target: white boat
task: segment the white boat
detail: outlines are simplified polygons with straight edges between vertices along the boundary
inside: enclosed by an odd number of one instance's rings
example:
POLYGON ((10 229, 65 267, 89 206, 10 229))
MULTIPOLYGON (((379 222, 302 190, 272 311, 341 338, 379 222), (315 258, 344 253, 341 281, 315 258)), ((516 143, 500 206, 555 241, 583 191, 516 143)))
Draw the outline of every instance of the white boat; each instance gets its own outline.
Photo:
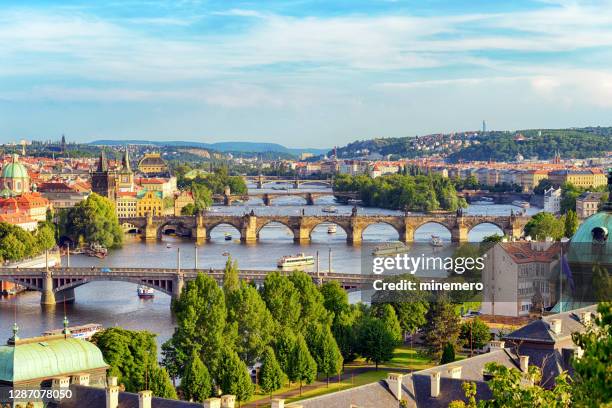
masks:
POLYGON ((431 241, 430 242, 432 246, 437 247, 441 247, 443 246, 443 242, 440 237, 436 235, 432 235, 431 237, 431 241))
POLYGON ((231 241, 232 239, 232 235, 229 233, 225 233, 224 237, 225 241, 231 241))
POLYGON ((337 211, 336 207, 334 206, 325 206, 327 207, 323 207, 321 211, 327 213, 336 213, 337 211))
POLYGON ((147 286, 143 285, 139 285, 137 291, 138 297, 142 299, 149 299, 154 297, 154 290, 151 288, 147 286))
POLYGON ((289 256, 285 256, 278 260, 277 265, 280 268, 290 268, 304 266, 309 265, 313 265, 315 262, 314 256, 306 255, 303 253, 298 254, 289 256))
POLYGON ((327 233, 329 234, 333 234, 337 232, 337 228, 335 224, 334 226, 333 224, 329 226, 328 225, 327 233))
POLYGON ((362 204, 362 200, 358 199, 348 199, 347 203, 350 205, 362 204))
MULTIPOLYGON (((96 333, 103 330, 103 326, 99 324, 94 323, 90 323, 90 324, 68 327, 69 332, 73 338, 88 340, 96 333)), ((42 336, 51 336, 63 334, 63 329, 55 329, 53 330, 45 331, 42 336)))
POLYGON ((529 202, 521 200, 514 200, 512 203, 512 205, 517 206, 521 208, 529 208, 530 206, 529 202))
POLYGON ((408 252, 410 248, 405 244, 401 242, 395 242, 393 243, 388 243, 378 246, 376 246, 372 252, 372 255, 376 256, 387 255, 391 255, 408 252))

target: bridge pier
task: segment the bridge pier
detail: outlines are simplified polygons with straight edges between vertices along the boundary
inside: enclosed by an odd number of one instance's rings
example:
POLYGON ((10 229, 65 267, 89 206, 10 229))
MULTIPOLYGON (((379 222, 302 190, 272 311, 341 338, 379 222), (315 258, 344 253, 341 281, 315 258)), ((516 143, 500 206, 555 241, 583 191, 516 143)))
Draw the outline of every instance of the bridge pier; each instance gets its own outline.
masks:
POLYGON ((178 274, 175 278, 173 283, 172 290, 172 298, 173 300, 177 300, 182 292, 184 288, 185 283, 183 274, 178 274))
POLYGON ((271 204, 271 199, 269 195, 269 194, 268 195, 267 193, 262 196, 263 205, 268 206, 271 204))
POLYGON ((354 245, 360 245, 362 241, 362 236, 363 228, 354 226, 351 226, 347 231, 347 242, 354 245))
POLYGON ((293 187, 294 189, 298 189, 300 185, 300 182, 296 179, 295 181, 294 179, 293 187))
POLYGON ((308 206, 309 205, 314 205, 314 198, 312 194, 313 193, 307 193, 305 197, 308 206))
POLYGON ((243 218, 242 228, 240 232, 241 236, 241 241, 245 243, 255 243, 257 240, 257 217, 252 215, 248 215, 243 218))
POLYGON ((299 228, 293 229, 294 238, 294 242, 302 244, 309 243, 310 241, 310 237, 311 229, 305 226, 300 225, 299 228))
POLYGON ((415 232, 414 228, 406 226, 403 230, 404 231, 400 231, 400 241, 404 242, 405 243, 410 243, 414 242, 414 232, 415 232))
POLYGON ((51 271, 45 271, 43 278, 43 287, 41 297, 41 305, 46 306, 54 305, 57 303, 56 300, 55 293, 53 290, 53 279, 51 271))
POLYGON ((191 233, 192 237, 193 238, 198 242, 202 242, 206 240, 207 238, 207 230, 205 226, 204 227, 204 222, 202 214, 198 214, 196 217, 196 226, 192 229, 191 233))
POLYGON ((469 231, 467 227, 461 226, 460 226, 453 228, 451 231, 451 242, 456 243, 463 243, 468 241, 468 233, 469 231))

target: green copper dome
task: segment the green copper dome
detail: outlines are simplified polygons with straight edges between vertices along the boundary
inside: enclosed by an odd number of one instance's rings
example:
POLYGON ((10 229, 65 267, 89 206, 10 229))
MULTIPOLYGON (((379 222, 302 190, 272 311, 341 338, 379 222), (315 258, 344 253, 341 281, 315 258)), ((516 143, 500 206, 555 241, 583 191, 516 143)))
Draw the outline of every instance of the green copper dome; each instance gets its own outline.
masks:
POLYGON ((591 216, 584 220, 570 241, 573 243, 592 243, 594 238, 593 235, 597 228, 602 228, 608 231, 607 241, 608 243, 612 242, 612 212, 602 211, 591 216))
POLYGON ((56 337, 48 340, 44 337, 30 339, 18 341, 16 345, 0 346, 0 383, 4 382, 13 383, 35 379, 48 378, 73 374, 108 367, 103 358, 101 351, 93 344, 87 341, 72 338, 56 337))
POLYGON ((25 166, 18 161, 18 156, 14 154, 12 162, 7 164, 3 167, 2 174, 2 179, 13 179, 18 178, 22 179, 25 178, 29 178, 28 172, 25 166))

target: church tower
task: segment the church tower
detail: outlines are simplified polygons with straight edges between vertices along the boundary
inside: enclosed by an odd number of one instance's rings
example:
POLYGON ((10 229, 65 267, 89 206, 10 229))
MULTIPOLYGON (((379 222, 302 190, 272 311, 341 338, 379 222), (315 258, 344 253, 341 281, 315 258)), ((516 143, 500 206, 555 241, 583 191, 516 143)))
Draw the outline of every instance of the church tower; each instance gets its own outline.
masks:
POLYGON ((117 191, 121 192, 134 192, 134 174, 131 168, 128 147, 126 146, 124 154, 122 160, 122 167, 118 175, 117 191))
POLYGON ((96 171, 92 172, 91 179, 92 192, 94 192, 100 195, 108 198, 114 201, 116 192, 116 176, 115 172, 110 170, 104 150, 102 150, 99 159, 96 171))

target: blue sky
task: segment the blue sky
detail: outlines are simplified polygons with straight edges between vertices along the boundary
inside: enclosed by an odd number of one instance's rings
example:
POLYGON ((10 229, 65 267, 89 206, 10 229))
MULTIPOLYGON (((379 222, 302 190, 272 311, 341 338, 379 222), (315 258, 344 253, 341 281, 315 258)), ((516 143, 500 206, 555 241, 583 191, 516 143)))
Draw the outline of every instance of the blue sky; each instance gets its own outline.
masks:
POLYGON ((478 129, 484 118, 491 129, 612 125, 612 1, 553 0, 500 2, 479 0, 468 1, 332 0, 247 1, 149 0, 66 1, 2 0, 0 7, 0 141, 56 139, 64 132, 69 140, 88 141, 96 138, 206 141, 249 140, 281 143, 293 147, 328 147, 363 138, 405 136, 443 131, 478 129))

